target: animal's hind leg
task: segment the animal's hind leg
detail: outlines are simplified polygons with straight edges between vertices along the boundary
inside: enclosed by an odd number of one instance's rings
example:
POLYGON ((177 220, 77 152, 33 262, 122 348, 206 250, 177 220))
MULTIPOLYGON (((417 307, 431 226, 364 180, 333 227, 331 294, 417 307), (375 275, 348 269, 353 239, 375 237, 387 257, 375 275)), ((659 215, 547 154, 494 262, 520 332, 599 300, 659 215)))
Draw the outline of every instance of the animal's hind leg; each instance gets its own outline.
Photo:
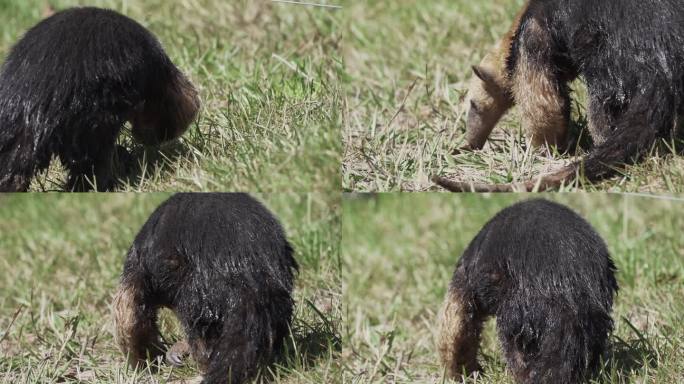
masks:
POLYGON ((438 317, 438 332, 437 347, 442 363, 446 368, 448 377, 454 378, 459 377, 463 374, 467 375, 479 369, 477 359, 483 320, 483 316, 475 312, 471 297, 464 288, 459 286, 460 281, 454 281, 450 286, 438 317))
POLYGON ((124 282, 120 286, 113 303, 113 315, 115 330, 115 339, 120 349, 128 358, 129 363, 133 366, 143 365, 147 359, 154 359, 159 356, 163 355, 163 351, 160 334, 157 325, 157 308, 145 301, 141 288, 130 282, 124 282))
POLYGON ((113 158, 116 147, 112 142, 112 145, 102 149, 96 156, 94 166, 93 173, 95 177, 96 186, 98 191, 110 191, 116 186, 116 180, 114 174, 113 158))
POLYGON ((66 189, 70 191, 87 191, 93 189, 93 185, 96 186, 98 191, 110 191, 115 185, 115 179, 113 175, 113 159, 116 137, 119 131, 120 124, 117 128, 112 127, 102 130, 99 135, 89 135, 81 139, 78 143, 78 147, 72 147, 67 150, 63 150, 60 154, 60 158, 69 171, 69 176, 66 183, 66 189))
POLYGON ((615 127, 616 122, 615 117, 610 112, 605 110, 606 104, 605 102, 610 96, 599 94, 590 93, 587 108, 587 113, 588 127, 594 146, 602 145, 608 138, 615 127))
POLYGON ((27 192, 30 185, 31 177, 31 173, 27 172, 20 172, 15 174, 3 175, 0 181, 0 193, 9 192, 27 192))
POLYGON ((35 173, 46 168, 49 165, 50 155, 41 145, 39 149, 33 149, 33 135, 26 133, 32 131, 32 129, 24 126, 14 128, 16 132, 11 132, 5 137, 0 140, 0 192, 24 192, 28 190, 31 180, 35 173))
POLYGON ((531 138, 533 146, 541 146, 546 144, 564 149, 567 142, 567 134, 570 115, 570 104, 569 91, 564 78, 558 72, 551 56, 552 48, 548 31, 540 25, 539 21, 530 19, 520 38, 521 43, 518 49, 518 55, 513 76, 513 94, 519 109, 523 127, 526 133, 531 138))

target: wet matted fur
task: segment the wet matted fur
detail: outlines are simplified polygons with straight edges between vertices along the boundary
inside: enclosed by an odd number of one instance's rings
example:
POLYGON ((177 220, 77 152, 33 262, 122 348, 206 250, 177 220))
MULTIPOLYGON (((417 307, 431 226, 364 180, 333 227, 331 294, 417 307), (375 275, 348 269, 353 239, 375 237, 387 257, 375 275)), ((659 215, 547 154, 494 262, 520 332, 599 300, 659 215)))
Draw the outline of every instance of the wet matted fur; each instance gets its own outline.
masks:
POLYGON ((488 222, 468 246, 456 266, 439 318, 438 353, 449 377, 459 377, 478 369, 477 357, 483 320, 495 316, 498 333, 509 371, 518 383, 545 383, 562 384, 581 383, 597 371, 613 325, 611 314, 613 298, 618 289, 615 277, 615 268, 604 242, 586 221, 566 207, 544 200, 529 200, 504 209, 488 222))
POLYGON ((469 93, 471 104, 468 115, 466 149, 480 149, 502 115, 513 105, 518 105, 523 127, 534 145, 554 145, 563 149, 567 141, 568 122, 570 117, 570 91, 567 83, 581 76, 586 82, 589 95, 588 112, 589 132, 595 145, 585 158, 559 170, 530 181, 514 184, 492 185, 452 181, 438 176, 432 177, 436 183, 452 191, 500 191, 544 189, 555 188, 571 182, 580 174, 592 182, 612 175, 619 166, 639 160, 658 139, 682 139, 677 129, 684 109, 684 7, 681 1, 671 0, 642 1, 638 0, 605 1, 579 0, 530 0, 524 7, 508 34, 475 70, 469 93))
POLYGON ((289 330, 293 309, 292 295, 294 274, 298 267, 292 249, 279 222, 260 202, 245 194, 177 194, 162 204, 151 216, 137 235, 126 259, 119 289, 113 302, 116 341, 133 366, 144 364, 146 360, 166 354, 168 363, 181 364, 183 355, 189 351, 205 374, 203 383, 241 383, 254 376, 262 365, 270 363, 281 347, 289 330), (157 311, 163 307, 170 308, 177 316, 188 338, 166 351, 157 326, 157 311))
POLYGON ((0 191, 26 191, 34 174, 48 167, 52 157, 57 156, 68 170, 67 190, 87 190, 96 182, 98 190, 108 190, 114 187, 115 178, 112 174, 112 159, 115 149, 115 142, 126 121, 131 122, 133 136, 143 144, 156 145, 180 136, 195 118, 199 108, 199 97, 193 85, 170 60, 156 38, 138 23, 113 11, 94 8, 74 8, 57 13, 42 21, 28 31, 11 50, 0 71, 0 191))

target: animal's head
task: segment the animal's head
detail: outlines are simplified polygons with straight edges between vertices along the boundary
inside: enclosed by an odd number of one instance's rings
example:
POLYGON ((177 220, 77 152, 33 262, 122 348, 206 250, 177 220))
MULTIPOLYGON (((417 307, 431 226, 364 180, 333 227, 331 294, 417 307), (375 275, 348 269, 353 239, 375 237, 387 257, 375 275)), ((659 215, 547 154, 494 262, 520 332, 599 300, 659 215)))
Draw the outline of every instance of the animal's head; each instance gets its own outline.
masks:
POLYGON ((160 95, 152 100, 146 100, 131 117, 132 133, 135 139, 146 145, 157 145, 174 139, 182 135, 196 118, 200 107, 200 101, 196 87, 185 77, 179 72, 174 80, 165 85, 160 95))
POLYGON ((495 126, 506 111, 513 105, 513 101, 508 80, 503 68, 494 64, 486 57, 481 64, 473 67, 474 76, 471 80, 468 93, 469 107, 467 118, 467 141, 471 149, 480 149, 495 126))

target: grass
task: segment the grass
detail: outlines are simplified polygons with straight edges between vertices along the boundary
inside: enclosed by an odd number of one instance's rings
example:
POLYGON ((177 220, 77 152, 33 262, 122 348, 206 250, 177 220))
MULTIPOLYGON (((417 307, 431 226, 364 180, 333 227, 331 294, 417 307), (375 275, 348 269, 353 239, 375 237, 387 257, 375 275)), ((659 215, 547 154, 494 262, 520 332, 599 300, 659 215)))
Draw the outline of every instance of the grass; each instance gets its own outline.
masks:
MULTIPOLYGON (((492 195, 463 194, 458 196, 426 193, 378 195, 374 197, 351 195, 343 201, 342 252, 344 279, 343 285, 345 314, 343 337, 345 348, 342 359, 344 382, 363 383, 445 383, 433 343, 436 334, 435 319, 460 254, 486 221, 501 209, 529 196, 524 194, 492 195)), ((555 194, 547 197, 570 206, 588 220, 604 239, 619 270, 617 276, 620 287, 613 313, 616 329, 610 341, 609 356, 597 383, 680 383, 684 381, 684 259, 683 216, 684 203, 608 194, 555 194)), ((480 359, 484 367, 483 374, 475 383, 513 383, 506 373, 493 322, 489 321, 485 329, 480 359)))
MULTIPOLYGON (((37 197, 26 195, 0 196, 0 318, 0 383, 54 383, 58 382, 119 383, 163 383, 195 376, 194 367, 173 370, 164 366, 157 375, 146 370, 134 372, 127 367, 111 336, 110 303, 115 290, 127 250, 140 227, 158 204, 167 198, 167 194, 115 194, 82 196, 61 194, 37 197)), ((283 359, 259 380, 274 383, 328 383, 340 376, 336 358, 341 348, 339 332, 341 317, 339 242, 340 222, 340 201, 321 194, 284 194, 258 195, 281 220, 296 250, 295 256, 300 265, 295 291, 295 316, 292 336, 283 359)), ((163 334, 172 340, 182 335, 174 318, 167 311, 161 320, 163 334)))
MULTIPOLYGON (((522 6, 525 0, 458 1, 444 0, 423 1, 417 0, 394 1, 376 0, 349 3, 345 10, 347 31, 345 35, 344 56, 347 73, 344 128, 343 187, 346 191, 422 191, 435 189, 429 178, 433 173, 463 181, 502 183, 526 180, 536 175, 554 170, 578 158, 571 155, 532 149, 523 135, 515 109, 501 121, 484 151, 451 155, 464 141, 467 106, 465 98, 467 83, 471 76, 471 66, 478 63, 511 26, 515 14, 522 6)), ((566 187, 563 191, 684 192, 684 159, 671 155, 675 152, 666 145, 658 145, 642 164, 629 167, 620 175, 594 185, 584 182, 566 187)), ((578 134, 586 127, 585 92, 581 82, 572 85, 577 91, 574 96, 573 111, 574 131, 578 134)))
MULTIPOLYGON (((119 140, 136 158, 140 168, 123 177, 121 191, 177 191, 181 190, 254 191, 339 191, 341 146, 340 135, 342 98, 338 78, 344 73, 340 52, 341 36, 339 14, 335 10, 274 3, 268 0, 195 0, 177 1, 155 0, 0 0, 0 58, 4 58, 10 48, 28 28, 40 21, 52 9, 58 10, 77 5, 91 5, 115 9, 137 20, 158 36, 172 60, 190 77, 199 89, 203 105, 199 119, 180 140, 160 149, 143 147, 133 142, 128 131, 119 140)), ((63 189, 64 168, 55 160, 50 169, 36 179, 31 188, 38 191, 63 189)))

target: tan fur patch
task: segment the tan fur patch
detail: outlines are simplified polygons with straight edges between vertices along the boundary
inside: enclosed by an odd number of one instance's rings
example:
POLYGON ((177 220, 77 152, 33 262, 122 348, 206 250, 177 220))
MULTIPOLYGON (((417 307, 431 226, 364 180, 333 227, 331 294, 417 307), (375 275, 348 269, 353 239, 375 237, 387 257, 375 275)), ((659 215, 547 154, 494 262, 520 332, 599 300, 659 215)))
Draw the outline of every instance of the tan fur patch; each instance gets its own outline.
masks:
POLYGON ((464 373, 469 374, 477 370, 477 353, 479 346, 479 337, 481 325, 472 321, 466 312, 467 305, 463 300, 462 295, 454 289, 450 287, 438 316, 438 332, 437 347, 442 364, 446 369, 447 377, 454 378, 460 377, 464 373))
POLYGON ((128 356, 130 364, 134 362, 137 357, 128 353, 133 350, 132 346, 136 343, 132 338, 133 333, 132 331, 135 326, 136 320, 134 298, 134 293, 130 287, 121 286, 115 295, 112 306, 112 312, 114 323, 114 338, 121 351, 128 356))
MULTIPOLYGON (((543 68, 533 65, 526 50, 521 48, 512 81, 514 98, 516 100, 526 134, 530 137, 534 146, 541 146, 546 144, 561 146, 565 144, 568 126, 567 116, 566 112, 568 107, 568 95, 560 94, 557 85, 550 68, 543 68)), ((536 21, 530 20, 526 29, 526 33, 537 34, 541 35, 546 33, 536 21)))
POLYGON ((130 365, 136 367, 145 363, 147 356, 154 357, 161 353, 160 340, 160 335, 154 319, 155 308, 147 308, 139 302, 136 288, 130 285, 122 284, 116 294, 112 304, 112 312, 114 324, 114 338, 121 351, 126 355, 130 365))

